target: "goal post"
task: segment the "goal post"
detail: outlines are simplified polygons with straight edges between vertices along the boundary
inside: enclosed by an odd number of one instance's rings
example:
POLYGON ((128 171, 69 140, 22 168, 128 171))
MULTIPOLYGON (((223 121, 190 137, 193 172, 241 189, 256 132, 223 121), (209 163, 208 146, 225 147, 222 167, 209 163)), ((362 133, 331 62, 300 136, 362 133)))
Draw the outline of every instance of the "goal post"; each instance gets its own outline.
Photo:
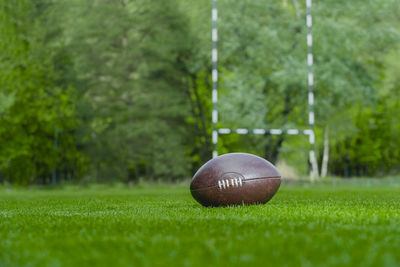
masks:
POLYGON ((211 53, 212 65, 212 124, 213 127, 212 136, 213 151, 212 154, 213 158, 218 157, 218 152, 217 148, 219 135, 235 134, 244 135, 252 134, 255 135, 280 135, 284 134, 289 135, 304 135, 308 136, 310 146, 309 157, 311 168, 310 175, 310 179, 313 180, 319 176, 317 161, 315 151, 315 135, 314 126, 315 122, 314 105, 314 85, 313 64, 312 41, 312 19, 311 10, 312 0, 306 0, 306 6, 307 12, 306 16, 307 36, 307 43, 308 89, 308 121, 309 129, 261 129, 235 128, 237 129, 225 128, 218 128, 218 64, 218 30, 217 23, 218 17, 217 0, 212 0, 212 49, 211 53))

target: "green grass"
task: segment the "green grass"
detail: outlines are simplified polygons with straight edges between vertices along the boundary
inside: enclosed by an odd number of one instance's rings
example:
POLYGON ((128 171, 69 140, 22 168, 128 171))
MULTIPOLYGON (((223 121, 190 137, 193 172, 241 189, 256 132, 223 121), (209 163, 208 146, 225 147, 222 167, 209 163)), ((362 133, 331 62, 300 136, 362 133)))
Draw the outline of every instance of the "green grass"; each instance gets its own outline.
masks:
POLYGON ((374 187, 360 186, 282 186, 277 195, 267 205, 255 206, 219 208, 203 208, 192 199, 187 188, 179 187, 157 187, 96 189, 42 190, 0 190, 0 266, 7 266, 183 266, 298 266, 303 265, 400 266, 400 186, 378 186, 374 187))

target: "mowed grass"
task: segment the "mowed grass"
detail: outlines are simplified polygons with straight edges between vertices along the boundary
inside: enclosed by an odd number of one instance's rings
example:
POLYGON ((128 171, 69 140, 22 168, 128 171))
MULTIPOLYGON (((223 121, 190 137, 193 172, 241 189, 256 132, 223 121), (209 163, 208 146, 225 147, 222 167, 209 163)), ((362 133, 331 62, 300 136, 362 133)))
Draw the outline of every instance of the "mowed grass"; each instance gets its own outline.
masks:
POLYGON ((310 265, 385 266, 400 266, 400 188, 396 186, 380 186, 376 187, 358 186, 287 186, 283 185, 276 196, 267 205, 221 208, 203 208, 193 200, 187 187, 162 187, 35 190, 0 190, 0 266, 223 266, 306 266, 310 265))

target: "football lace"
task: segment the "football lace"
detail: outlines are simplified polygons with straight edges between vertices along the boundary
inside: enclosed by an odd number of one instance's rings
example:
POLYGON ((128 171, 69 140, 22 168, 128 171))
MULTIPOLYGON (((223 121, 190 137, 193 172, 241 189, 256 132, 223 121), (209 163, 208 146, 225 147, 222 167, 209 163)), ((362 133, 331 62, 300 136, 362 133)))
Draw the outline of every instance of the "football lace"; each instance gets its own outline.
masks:
POLYGON ((240 178, 234 178, 219 180, 218 183, 218 188, 221 189, 225 189, 231 187, 239 187, 243 185, 242 178, 238 177, 240 178))

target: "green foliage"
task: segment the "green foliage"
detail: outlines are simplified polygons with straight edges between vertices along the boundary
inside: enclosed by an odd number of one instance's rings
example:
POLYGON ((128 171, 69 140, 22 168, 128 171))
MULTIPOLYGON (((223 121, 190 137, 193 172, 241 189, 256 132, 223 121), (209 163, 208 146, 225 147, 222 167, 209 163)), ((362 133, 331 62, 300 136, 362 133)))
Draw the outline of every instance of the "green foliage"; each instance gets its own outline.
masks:
POLYGON ((188 141, 184 126, 185 121, 189 114, 184 71, 182 64, 190 48, 185 42, 188 32, 185 19, 174 6, 174 1, 156 0, 114 3, 103 1, 90 5, 90 1, 76 1, 67 4, 68 10, 65 15, 66 35, 70 49, 74 49, 75 69, 77 76, 76 86, 81 97, 78 103, 80 113, 84 122, 84 148, 91 158, 96 178, 103 179, 137 179, 128 173, 136 173, 140 161, 148 167, 144 176, 171 179, 184 176, 188 173, 189 163, 186 157, 185 145, 188 141))
POLYGON ((251 266, 301 266, 312 265, 335 266, 396 266, 400 264, 400 227, 399 208, 400 194, 398 186, 349 186, 325 187, 284 186, 267 205, 221 208, 204 208, 194 201, 186 187, 169 187, 69 190, 1 190, 0 195, 0 266, 44 266, 48 265, 79 266, 251 266))
POLYGON ((74 98, 74 89, 62 80, 64 75, 63 70, 68 66, 68 57, 57 44, 56 36, 52 36, 59 28, 52 28, 39 13, 48 11, 47 7, 36 5, 30 1, 4 2, 0 6, 1 17, 0 32, 2 37, 0 43, 0 60, 1 64, 0 89, 1 116, 0 121, 0 166, 2 170, 1 176, 10 181, 25 184, 31 182, 49 182, 51 171, 57 167, 62 171, 72 176, 79 166, 78 162, 82 157, 77 150, 71 133, 76 127, 76 116, 73 104, 74 98), (58 148, 54 147, 56 135, 58 135, 58 148), (67 66, 58 66, 61 59, 67 66), (42 28, 47 25, 47 32, 42 28))
MULTIPOLYGON (((392 104, 388 106, 387 98, 381 92, 385 87, 397 85, 393 78, 385 78, 387 71, 390 77, 397 77, 395 73, 399 67, 393 64, 398 43, 400 39, 400 32, 397 26, 399 21, 400 10, 395 1, 360 2, 336 1, 316 1, 313 6, 313 16, 315 91, 316 127, 318 147, 321 151, 324 128, 329 128, 333 160, 330 165, 333 173, 342 175, 346 168, 354 169, 353 174, 371 175, 397 170, 399 155, 395 151, 398 144, 394 136, 398 124, 391 118, 397 111, 392 104)), ((305 10, 304 3, 285 1, 236 1, 224 0, 219 2, 219 40, 220 96, 220 127, 274 128, 307 127, 306 47, 305 10)), ((308 150, 297 139, 285 136, 260 138, 231 136, 224 137, 219 150, 224 152, 242 150, 264 155, 268 159, 274 162, 278 158, 291 159, 291 153, 305 154, 295 149, 308 150), (284 147, 293 147, 289 151, 285 151, 284 147)), ((290 160, 302 170, 305 163, 290 160)))
POLYGON ((333 146, 333 153, 332 170, 339 174, 348 176, 355 175, 366 175, 396 173, 399 168, 398 161, 400 156, 398 148, 400 144, 398 136, 400 122, 398 116, 400 109, 400 98, 399 91, 400 87, 399 76, 400 64, 399 66, 400 55, 397 47, 387 53, 383 59, 385 68, 382 75, 384 77, 382 81, 380 90, 376 92, 375 102, 372 107, 360 107, 355 111, 352 119, 355 123, 355 131, 350 134, 344 139, 340 139, 333 146))
MULTIPOLYGON (((281 2, 261 1, 220 1, 219 23, 221 80, 220 91, 221 126, 235 128, 239 127, 271 129, 276 128, 307 127, 307 109, 306 66, 305 59, 306 43, 304 42, 305 30, 303 18, 305 14, 296 14, 293 10, 292 5, 284 7, 281 2)), ((260 140, 250 141, 232 136, 223 139, 231 139, 227 143, 232 143, 236 138, 236 145, 241 149, 258 153, 275 162, 279 153, 280 148, 285 137, 267 137, 260 140)), ((229 146, 227 150, 232 150, 233 146, 229 146)))
MULTIPOLYGON (((11 1, 1 0, 0 7, 0 179, 22 184, 56 182, 65 179, 136 181, 140 178, 173 180, 189 176, 211 156, 211 65, 210 58, 211 0, 129 0, 11 1)), ((330 133, 331 155, 330 168, 333 174, 345 175, 349 173, 369 175, 397 172, 400 154, 396 151, 400 144, 396 137, 400 123, 396 118, 399 111, 399 55, 398 51, 400 7, 395 0, 364 1, 313 1, 313 23, 317 150, 321 151, 324 129, 328 128, 330 133)), ((219 127, 278 128, 308 128, 307 101, 305 3, 297 1, 218 0, 219 56, 219 127)), ((306 137, 270 136, 256 137, 232 135, 220 137, 218 152, 244 151, 259 154, 274 162, 282 158, 306 174, 308 146, 306 137)))

